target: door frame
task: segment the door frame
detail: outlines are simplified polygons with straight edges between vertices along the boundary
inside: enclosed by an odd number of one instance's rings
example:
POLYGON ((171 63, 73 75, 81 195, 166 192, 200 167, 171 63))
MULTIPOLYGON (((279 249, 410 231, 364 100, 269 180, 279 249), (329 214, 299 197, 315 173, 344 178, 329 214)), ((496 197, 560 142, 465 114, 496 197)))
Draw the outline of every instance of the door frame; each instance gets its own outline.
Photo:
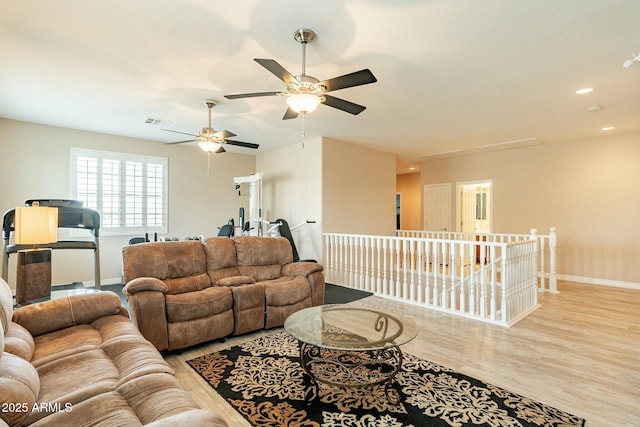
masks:
POLYGON ((493 191, 494 186, 492 179, 486 179, 482 180, 479 180, 456 182, 456 231, 462 231, 461 215, 463 199, 461 195, 464 186, 479 186, 483 184, 488 184, 489 189, 488 202, 488 214, 489 232, 493 231, 493 191))

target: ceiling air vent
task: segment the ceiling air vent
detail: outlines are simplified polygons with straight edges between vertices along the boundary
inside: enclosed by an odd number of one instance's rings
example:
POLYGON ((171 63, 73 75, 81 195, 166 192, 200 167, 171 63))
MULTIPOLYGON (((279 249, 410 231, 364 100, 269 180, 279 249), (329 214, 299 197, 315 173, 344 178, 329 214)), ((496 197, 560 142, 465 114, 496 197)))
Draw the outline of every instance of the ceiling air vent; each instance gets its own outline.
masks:
POLYGON ((477 148, 481 150, 492 151, 502 150, 532 146, 542 144, 542 142, 536 138, 527 138, 529 139, 524 139, 497 143, 479 146, 477 148))
POLYGON ((148 124, 154 125, 158 125, 163 122, 161 121, 163 120, 151 118, 146 118, 145 123, 148 124))
POLYGON ((449 150, 451 151, 446 151, 429 154, 428 154, 421 156, 421 158, 426 160, 440 158, 451 157, 462 154, 462 150, 449 150))

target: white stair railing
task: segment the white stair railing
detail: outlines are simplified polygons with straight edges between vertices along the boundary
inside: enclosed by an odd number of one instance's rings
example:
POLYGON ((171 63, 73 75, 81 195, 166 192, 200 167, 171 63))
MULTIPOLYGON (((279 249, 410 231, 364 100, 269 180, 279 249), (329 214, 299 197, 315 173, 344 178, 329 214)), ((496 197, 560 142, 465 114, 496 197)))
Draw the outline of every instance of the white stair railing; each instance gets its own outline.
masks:
POLYGON ((546 291, 554 293, 558 293, 557 284, 557 231, 555 227, 551 227, 548 234, 539 234, 537 229, 531 229, 529 234, 484 233, 462 232, 435 231, 415 230, 396 230, 396 236, 401 237, 410 237, 432 239, 443 239, 473 241, 506 242, 507 243, 525 240, 533 239, 538 242, 538 255, 539 253, 537 268, 540 291, 546 291))
POLYGON ((325 273, 327 282, 373 293, 377 295, 489 322, 509 326, 537 307, 537 291, 536 268, 538 243, 536 239, 506 241, 480 240, 455 240, 432 238, 380 236, 325 233, 325 273))

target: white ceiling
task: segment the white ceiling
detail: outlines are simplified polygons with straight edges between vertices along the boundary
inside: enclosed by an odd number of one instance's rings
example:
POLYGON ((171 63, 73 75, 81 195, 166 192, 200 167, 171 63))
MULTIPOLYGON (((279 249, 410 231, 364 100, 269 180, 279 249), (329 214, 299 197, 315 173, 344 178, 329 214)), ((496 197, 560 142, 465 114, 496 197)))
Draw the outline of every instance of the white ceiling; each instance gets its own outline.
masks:
MULTIPOLYGON (((224 94, 283 90, 285 85, 252 58, 274 58, 295 76, 301 72, 301 48, 292 35, 300 27, 313 29, 318 37, 307 48, 307 73, 323 80, 369 67, 379 82, 333 92, 337 96, 368 107, 358 117, 323 105, 305 119, 306 138, 325 136, 395 153, 408 165, 430 158, 425 156, 456 150, 475 151, 478 146, 534 138, 543 143, 598 136, 605 125, 615 126, 613 133, 640 131, 640 64, 625 69, 621 64, 640 50, 640 0, 276 0, 134 0, 5 0, 0 18, 0 117, 166 142, 184 139, 181 135, 158 130, 162 127, 195 134, 208 122, 204 98, 219 101, 213 112, 213 127, 237 133, 237 140, 261 144, 259 152, 302 142, 302 119, 281 121, 286 107, 284 98, 272 97, 226 100, 224 94), (587 86, 595 88, 591 94, 576 95, 575 90, 587 86), (148 117, 162 120, 161 125, 144 124, 148 117), (586 111, 592 104, 604 107, 599 113, 586 111)), ((232 147, 228 151, 256 153, 248 149, 232 147)))

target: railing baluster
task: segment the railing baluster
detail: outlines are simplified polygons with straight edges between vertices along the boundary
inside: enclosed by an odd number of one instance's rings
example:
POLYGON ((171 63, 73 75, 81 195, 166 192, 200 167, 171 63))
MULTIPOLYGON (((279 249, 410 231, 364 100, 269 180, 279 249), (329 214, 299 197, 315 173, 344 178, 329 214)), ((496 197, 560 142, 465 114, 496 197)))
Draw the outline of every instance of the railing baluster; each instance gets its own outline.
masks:
POLYGON ((423 280, 424 268, 424 261, 423 257, 424 245, 424 240, 416 240, 417 250, 417 275, 418 279, 417 288, 417 303, 421 304, 425 303, 423 286, 424 286, 423 280))
POLYGON ((387 257, 388 259, 387 246, 388 240, 385 238, 383 238, 383 274, 383 285, 382 292, 380 292, 384 295, 387 295, 387 290, 390 285, 389 278, 389 276, 387 266, 387 257))
POLYGON ((428 233, 434 238, 426 239, 424 235, 412 232, 400 237, 353 235, 328 233, 324 234, 326 278, 328 282, 376 293, 380 295, 449 312, 453 312, 503 325, 510 325, 537 306, 539 263, 537 259, 544 250, 553 246, 550 238, 533 233, 529 235, 483 235, 477 239, 474 233, 428 233), (478 254, 476 265, 476 247, 478 254))
POLYGON ((376 289, 375 293, 379 294, 381 293, 382 285, 382 271, 381 254, 382 250, 381 245, 381 240, 378 236, 375 240, 377 261, 376 269, 377 273, 376 289))
POLYGON ((393 290, 393 294, 396 298, 400 297, 399 292, 400 294, 402 288, 401 275, 401 246, 402 242, 399 240, 395 240, 395 249, 396 259, 395 263, 396 281, 396 286, 393 290))

